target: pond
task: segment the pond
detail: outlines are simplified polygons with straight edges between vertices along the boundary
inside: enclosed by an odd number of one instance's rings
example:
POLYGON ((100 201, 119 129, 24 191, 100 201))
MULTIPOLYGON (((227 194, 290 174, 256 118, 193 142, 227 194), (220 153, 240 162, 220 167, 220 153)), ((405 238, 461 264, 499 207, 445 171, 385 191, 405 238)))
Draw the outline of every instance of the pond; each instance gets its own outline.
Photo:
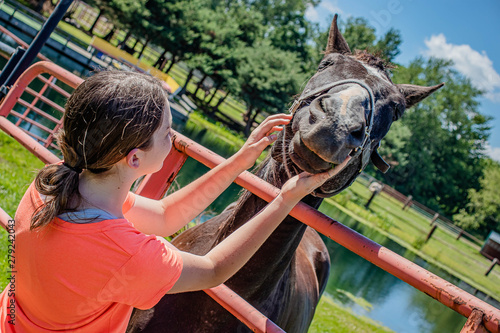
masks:
MULTIPOLYGON (((329 239, 324 238, 329 249, 332 263, 332 269, 326 292, 330 296, 337 302, 351 309, 354 313, 366 316, 399 333, 441 332, 459 332, 466 320, 465 318, 421 292, 417 290, 329 239)), ((430 265, 410 252, 379 233, 359 223, 348 215, 325 203, 320 207, 321 211, 358 232, 451 282, 472 293, 470 287, 439 269, 430 265)), ((188 122, 186 126, 177 124, 176 129, 185 135, 221 155, 227 157, 235 152, 235 148, 230 144, 219 139, 211 132, 197 127, 188 122)), ((209 169, 189 158, 172 187, 172 191, 183 186, 205 173, 209 169)), ((208 216, 221 212, 227 205, 236 199, 241 188, 237 185, 233 184, 210 206, 208 216)), ((52 59, 65 68, 73 72, 86 74, 87 70, 66 58, 61 60, 61 55, 52 53, 52 59)))

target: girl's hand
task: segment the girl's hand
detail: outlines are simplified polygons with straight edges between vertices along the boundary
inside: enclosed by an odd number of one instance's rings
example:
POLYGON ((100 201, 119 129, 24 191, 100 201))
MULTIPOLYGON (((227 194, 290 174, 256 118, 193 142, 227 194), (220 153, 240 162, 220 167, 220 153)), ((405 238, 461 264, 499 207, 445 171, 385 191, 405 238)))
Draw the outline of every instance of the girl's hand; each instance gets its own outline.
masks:
POLYGON ((304 197, 309 194, 324 183, 339 171, 335 169, 331 169, 325 172, 317 174, 311 174, 307 172, 303 172, 289 179, 283 186, 281 190, 280 194, 285 201, 289 204, 294 205, 300 201, 304 197))
POLYGON ((272 143, 277 139, 277 135, 272 133, 283 130, 283 125, 287 125, 293 117, 293 115, 285 114, 277 114, 268 117, 253 131, 243 146, 235 155, 237 163, 246 170, 254 165, 257 159, 266 147, 272 143))

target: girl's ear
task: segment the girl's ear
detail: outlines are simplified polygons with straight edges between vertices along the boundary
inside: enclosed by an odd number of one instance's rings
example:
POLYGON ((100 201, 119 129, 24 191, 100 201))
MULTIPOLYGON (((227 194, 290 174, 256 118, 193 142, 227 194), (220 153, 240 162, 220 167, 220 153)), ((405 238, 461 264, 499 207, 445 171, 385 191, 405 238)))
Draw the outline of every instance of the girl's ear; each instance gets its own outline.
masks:
POLYGON ((139 148, 135 148, 129 152, 126 157, 126 161, 128 166, 135 169, 139 167, 140 165, 140 160, 137 153, 139 152, 139 148))

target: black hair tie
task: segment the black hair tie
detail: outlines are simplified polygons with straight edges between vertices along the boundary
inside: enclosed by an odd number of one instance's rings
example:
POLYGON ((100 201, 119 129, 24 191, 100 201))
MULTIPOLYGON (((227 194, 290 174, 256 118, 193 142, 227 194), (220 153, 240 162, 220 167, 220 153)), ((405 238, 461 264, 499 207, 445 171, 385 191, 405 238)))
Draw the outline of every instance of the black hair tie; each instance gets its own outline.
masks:
POLYGON ((84 170, 82 168, 74 167, 73 167, 69 165, 65 162, 63 162, 63 165, 70 169, 71 170, 79 174, 84 170))

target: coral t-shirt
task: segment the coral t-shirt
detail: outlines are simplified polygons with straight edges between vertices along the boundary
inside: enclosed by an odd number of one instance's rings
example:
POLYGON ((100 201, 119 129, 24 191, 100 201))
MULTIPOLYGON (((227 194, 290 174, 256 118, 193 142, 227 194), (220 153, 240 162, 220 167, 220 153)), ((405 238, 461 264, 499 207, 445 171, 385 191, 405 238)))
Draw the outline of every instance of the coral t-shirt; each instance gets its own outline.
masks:
MULTIPOLYGON (((0 332, 48 332, 59 331, 82 332, 125 332, 133 308, 146 309, 153 307, 175 283, 179 277, 182 269, 182 259, 178 252, 165 246, 156 236, 140 233, 127 219, 114 219, 82 224, 66 222, 57 217, 46 226, 34 231, 29 230, 32 213, 42 202, 41 198, 32 183, 21 201, 15 216, 15 238, 13 243, 15 251, 12 256, 14 267, 10 282, 0 296, 0 332)), ((128 211, 133 205, 134 195, 130 192, 123 207, 123 212, 128 211)))

